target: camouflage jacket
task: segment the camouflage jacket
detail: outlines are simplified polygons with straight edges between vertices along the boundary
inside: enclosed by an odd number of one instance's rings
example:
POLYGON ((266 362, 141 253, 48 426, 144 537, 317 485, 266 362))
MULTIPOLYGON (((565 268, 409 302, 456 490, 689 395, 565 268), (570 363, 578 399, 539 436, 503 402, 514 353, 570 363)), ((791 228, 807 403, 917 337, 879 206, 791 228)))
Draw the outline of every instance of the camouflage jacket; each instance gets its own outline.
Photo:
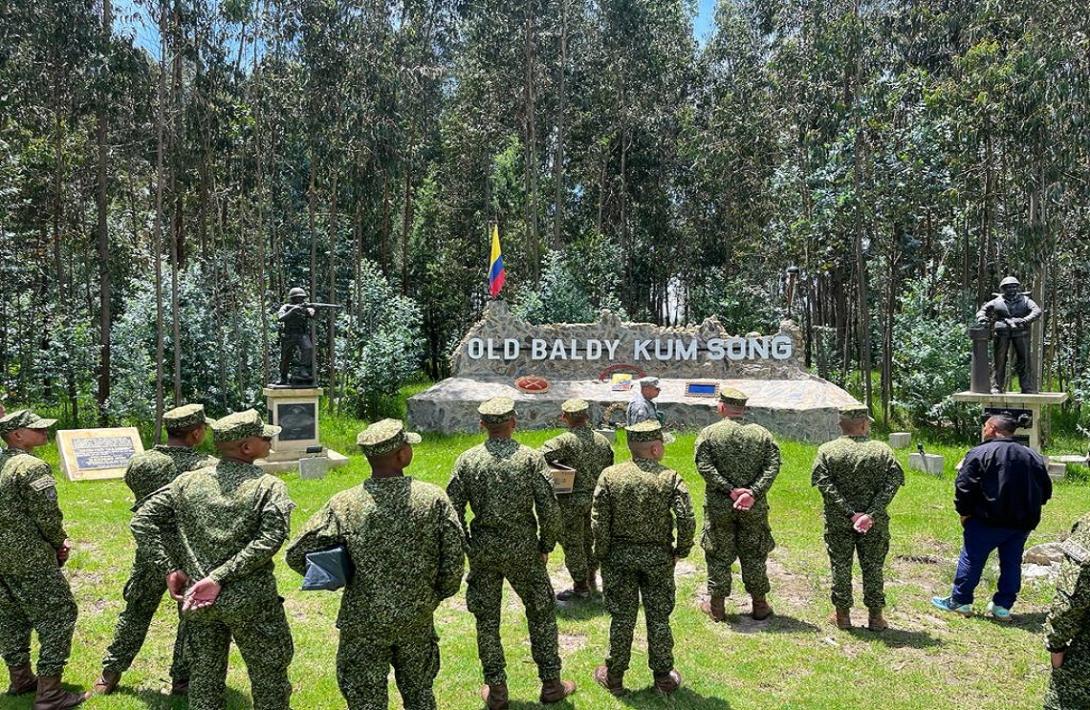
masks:
POLYGON ((636 545, 669 551, 672 556, 683 557, 688 556, 693 544, 696 524, 690 496, 686 485, 678 473, 654 461, 643 459, 634 460, 605 468, 599 478, 592 509, 592 524, 595 556, 606 561, 615 548, 626 545, 636 545))
POLYGON ((778 474, 781 466, 781 457, 779 449, 771 434, 761 426, 754 424, 744 424, 726 418, 703 429, 695 442, 695 458, 696 468, 706 482, 706 501, 712 506, 731 505, 730 492, 736 488, 747 488, 752 491, 758 507, 766 505, 766 495, 778 474))
POLYGON ((181 473, 217 465, 218 459, 192 448, 157 445, 152 449, 136 455, 130 460, 125 473, 125 482, 136 498, 132 510, 134 513, 151 494, 170 483, 181 473))
POLYGON ((0 452, 0 575, 20 576, 31 575, 41 570, 58 567, 56 553, 67 537, 63 524, 63 516, 58 504, 55 480, 48 464, 26 452, 15 448, 8 448, 0 452))
POLYGON ((566 432, 545 442, 540 450, 549 464, 560 463, 577 470, 572 493, 563 496, 560 503, 581 504, 590 505, 600 472, 614 463, 614 453, 610 442, 603 436, 595 432, 588 426, 574 427, 566 432))
POLYGON ((563 526, 560 508, 553 491, 544 457, 538 452, 511 439, 491 439, 464 452, 457 460, 446 491, 466 535, 471 563, 492 560, 507 560, 551 552, 555 546, 563 526), (472 522, 467 526, 464 520, 467 503, 473 513, 472 522))
POLYGON ((865 513, 876 519, 888 519, 887 508, 898 490, 906 482, 903 471, 888 444, 863 437, 843 436, 820 446, 812 470, 812 484, 818 488, 824 499, 827 524, 851 525, 851 517, 858 512, 865 513))
POLYGON ((287 550, 287 563, 300 574, 306 573, 306 554, 344 545, 356 571, 351 577, 342 598, 337 626, 388 642, 431 624, 433 611, 441 601, 457 593, 464 573, 464 540, 461 526, 449 501, 440 488, 408 477, 370 478, 361 485, 338 494, 309 519, 303 531, 287 550))
POLYGON ((208 576, 223 586, 220 596, 213 608, 236 609, 270 603, 278 598, 272 559, 288 537, 293 504, 282 481, 253 465, 226 459, 215 466, 181 474, 170 484, 154 493, 134 515, 131 527, 134 534, 148 548, 156 563, 165 568, 183 570, 193 583, 208 576), (168 538, 177 536, 172 544, 168 538))
POLYGON ((1062 545, 1064 555, 1056 585, 1056 592, 1050 612, 1045 623, 1046 645, 1050 651, 1064 651, 1078 635, 1090 633, 1090 623, 1090 515, 1086 515, 1074 525, 1071 535, 1062 545))

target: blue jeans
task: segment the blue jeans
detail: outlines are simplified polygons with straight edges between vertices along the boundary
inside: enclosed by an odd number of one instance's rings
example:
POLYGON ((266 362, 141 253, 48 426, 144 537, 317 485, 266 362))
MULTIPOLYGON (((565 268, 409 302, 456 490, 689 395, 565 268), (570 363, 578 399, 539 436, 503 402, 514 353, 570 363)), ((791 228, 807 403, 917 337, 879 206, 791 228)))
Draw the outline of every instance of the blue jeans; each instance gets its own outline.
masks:
POLYGON ((998 550, 1000 575, 993 601, 995 605, 1009 609, 1013 606, 1021 586, 1021 565, 1024 548, 1030 531, 1018 529, 991 526, 971 518, 965 524, 963 534, 963 547, 960 554, 952 590, 952 599, 957 605, 972 604, 974 599, 974 591, 979 582, 985 565, 992 551, 998 550))

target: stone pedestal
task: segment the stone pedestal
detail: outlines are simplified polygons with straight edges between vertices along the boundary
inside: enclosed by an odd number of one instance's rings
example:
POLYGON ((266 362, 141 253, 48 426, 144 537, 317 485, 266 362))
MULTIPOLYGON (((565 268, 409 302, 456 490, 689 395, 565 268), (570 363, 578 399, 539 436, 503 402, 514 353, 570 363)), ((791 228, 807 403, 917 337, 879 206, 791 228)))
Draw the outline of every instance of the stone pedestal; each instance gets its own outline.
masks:
POLYGON ((1046 406, 1063 404, 1068 398, 1068 394, 1059 392, 1030 393, 1010 392, 995 394, 966 391, 952 395, 952 400, 960 402, 969 402, 981 404, 984 410, 1026 410, 1032 415, 1031 428, 1018 430, 1015 435, 1024 439, 1026 444, 1041 454, 1042 436, 1042 412, 1046 406))
POLYGON ((912 435, 908 432, 894 432, 889 435, 889 443, 892 448, 897 449, 902 449, 908 447, 911 443, 912 435))
POLYGON ((937 476, 942 476, 944 470, 945 460, 943 456, 934 454, 927 454, 913 453, 909 455, 909 466, 911 470, 917 470, 937 476))
MULTIPOLYGON (((320 399, 323 393, 321 388, 266 387, 262 390, 266 398, 271 423, 282 427, 282 432, 272 441, 272 450, 267 458, 255 463, 267 472, 276 473, 297 469, 300 459, 308 455, 306 450, 320 447, 320 399)), ((334 451, 322 447, 322 455, 328 457, 330 467, 344 466, 349 461, 346 457, 334 451)))

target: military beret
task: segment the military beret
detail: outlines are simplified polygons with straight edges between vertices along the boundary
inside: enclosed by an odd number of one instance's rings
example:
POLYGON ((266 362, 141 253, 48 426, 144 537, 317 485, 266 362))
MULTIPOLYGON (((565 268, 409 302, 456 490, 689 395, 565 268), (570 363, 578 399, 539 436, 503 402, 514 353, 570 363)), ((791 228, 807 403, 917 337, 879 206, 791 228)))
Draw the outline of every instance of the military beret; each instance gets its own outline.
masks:
POLYGON ((724 386, 719 389, 719 398, 722 403, 729 405, 742 407, 746 405, 748 397, 745 393, 735 388, 724 386))
POLYGON ((577 414, 587 412, 589 408, 589 404, 584 399, 568 399, 561 406, 562 412, 569 414, 577 414))
POLYGON ((394 419, 385 419, 373 423, 358 435, 357 442, 365 455, 369 457, 381 456, 398 450, 407 444, 417 444, 421 442, 420 434, 406 431, 402 421, 394 419))
POLYGON ((625 427, 629 443, 656 441, 662 441, 665 443, 671 443, 675 440, 672 435, 664 431, 660 422, 655 419, 648 419, 629 426, 625 427))
POLYGON ((866 406, 861 404, 844 405, 838 409, 841 419, 848 420, 870 420, 870 413, 866 406))
POLYGON ((211 423, 214 442, 218 443, 236 441, 252 437, 269 438, 275 437, 283 428, 279 426, 265 424, 257 411, 250 409, 244 411, 230 414, 211 423))
POLYGON ((42 418, 29 410, 18 410, 7 415, 0 419, 0 434, 7 434, 23 428, 34 429, 45 429, 54 425, 58 421, 55 419, 48 419, 42 418))
POLYGON ((189 404, 169 410, 163 414, 163 424, 167 430, 184 430, 202 424, 210 425, 213 421, 206 417, 203 404, 189 404))
POLYGON ((486 401, 479 406, 478 411, 483 422, 490 424, 499 424, 509 420, 515 417, 514 402, 511 398, 505 397, 497 397, 486 401))
POLYGON ((660 387, 660 378, 653 376, 646 376, 636 381, 641 387, 645 386, 660 387))

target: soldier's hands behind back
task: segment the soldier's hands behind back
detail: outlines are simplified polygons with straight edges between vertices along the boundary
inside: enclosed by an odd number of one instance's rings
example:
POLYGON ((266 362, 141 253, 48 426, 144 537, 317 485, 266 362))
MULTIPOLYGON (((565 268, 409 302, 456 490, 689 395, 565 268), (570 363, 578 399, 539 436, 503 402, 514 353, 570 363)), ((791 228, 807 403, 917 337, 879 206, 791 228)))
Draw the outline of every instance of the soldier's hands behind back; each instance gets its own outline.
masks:
POLYGON ((59 566, 63 567, 69 559, 72 545, 70 539, 65 539, 60 547, 56 552, 57 561, 59 566))
POLYGON ((755 503, 755 499, 752 494, 747 490, 739 495, 735 500, 733 507, 734 508, 741 511, 749 511, 755 503))
POLYGON ((186 592, 183 603, 182 611, 190 611, 202 609, 213 605, 220 594, 222 586, 210 578, 206 578, 199 581, 195 584, 186 592))
POLYGON ((868 515, 864 513, 857 513, 852 516, 853 528, 857 533, 865 534, 873 527, 873 519, 868 515))
POLYGON ((1057 669, 1061 668, 1064 664, 1065 656, 1066 651, 1061 651, 1057 652, 1051 652, 1051 662, 1052 668, 1057 669))
POLYGON ((175 570, 167 575, 167 586, 168 592, 173 600, 180 602, 184 602, 185 589, 189 582, 188 574, 181 570, 175 570))

